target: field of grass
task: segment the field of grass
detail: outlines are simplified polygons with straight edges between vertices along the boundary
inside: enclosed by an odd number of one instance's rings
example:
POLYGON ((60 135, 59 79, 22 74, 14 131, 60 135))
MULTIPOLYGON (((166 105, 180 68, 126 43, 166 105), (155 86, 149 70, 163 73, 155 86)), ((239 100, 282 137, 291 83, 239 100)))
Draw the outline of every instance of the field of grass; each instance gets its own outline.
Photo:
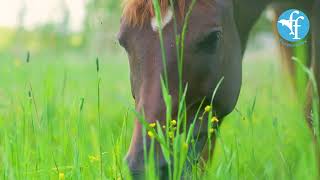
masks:
MULTIPOLYGON (((96 57, 89 57, 80 53, 63 53, 59 55, 44 53, 30 54, 30 58, 21 55, 17 56, 12 53, 0 53, 0 179, 100 179, 119 179, 128 177, 128 171, 123 160, 130 141, 132 131, 134 114, 130 88, 127 58, 124 52, 118 51, 105 53, 109 56, 99 57, 100 63, 99 74, 96 70, 96 57), (101 79, 100 90, 100 113, 98 109, 98 86, 99 78, 101 79)), ((316 168, 311 137, 304 119, 302 107, 280 65, 278 57, 266 57, 265 54, 250 56, 250 51, 244 60, 243 75, 243 85, 240 97, 235 110, 225 119, 220 131, 212 163, 203 176, 208 179, 316 179, 316 168)))
MULTIPOLYGON (((0 29, 0 34, 8 35, 0 38, 0 179, 112 179, 131 179, 123 159, 130 143, 135 115, 133 100, 131 96, 129 76, 129 65, 124 51, 117 45, 110 41, 115 34, 116 24, 107 34, 107 47, 97 44, 81 46, 85 43, 79 34, 68 37, 46 32, 28 32, 16 37, 13 30, 0 29), (99 72, 96 63, 97 55, 99 60, 99 72)), ((202 176, 193 172, 186 172, 196 179, 317 179, 316 164, 311 136, 303 115, 303 107, 281 65, 277 53, 264 47, 250 46, 243 63, 243 81, 241 93, 235 110, 224 119, 218 135, 216 147, 212 163, 208 165, 202 176)), ((92 28, 93 34, 98 30, 92 28)), ((197 164, 195 169, 200 168, 197 164)))

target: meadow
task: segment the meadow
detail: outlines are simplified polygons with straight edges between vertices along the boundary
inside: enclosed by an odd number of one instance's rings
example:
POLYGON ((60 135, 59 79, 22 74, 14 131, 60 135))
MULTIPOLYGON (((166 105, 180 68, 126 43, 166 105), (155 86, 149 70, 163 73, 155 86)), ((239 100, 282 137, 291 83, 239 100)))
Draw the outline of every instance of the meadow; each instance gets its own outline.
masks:
MULTIPOLYGON (((102 56, 95 56, 84 51, 65 48, 58 53, 49 48, 36 51, 26 49, 17 53, 9 48, 2 48, 0 52, 0 179, 130 179, 126 165, 123 160, 130 142, 135 114, 133 109, 134 105, 131 95, 129 77, 129 69, 126 54, 119 46, 115 45, 111 48, 107 48, 102 56), (99 70, 97 71, 97 59, 99 59, 99 70)), ((243 67, 243 80, 241 93, 235 110, 225 118, 220 130, 212 163, 207 168, 201 179, 316 179, 317 173, 312 141, 310 132, 306 124, 303 112, 303 106, 280 62, 280 57, 275 50, 250 46, 245 56, 243 67)), ((194 178, 200 178, 199 174, 194 178)))

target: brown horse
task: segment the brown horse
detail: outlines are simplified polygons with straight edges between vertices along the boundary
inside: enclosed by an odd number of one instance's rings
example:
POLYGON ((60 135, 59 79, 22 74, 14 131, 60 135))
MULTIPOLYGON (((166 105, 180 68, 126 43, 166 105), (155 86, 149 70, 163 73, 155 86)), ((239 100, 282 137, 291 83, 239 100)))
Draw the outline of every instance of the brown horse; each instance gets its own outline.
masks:
MULTIPOLYGON (((183 84, 188 84, 188 90, 186 98, 189 124, 193 118, 202 99, 205 98, 205 103, 209 104, 212 93, 220 80, 224 78, 213 101, 214 113, 221 119, 233 110, 237 102, 241 86, 242 72, 242 60, 250 31, 264 9, 271 5, 278 14, 289 8, 296 8, 305 12, 310 19, 311 27, 311 35, 308 43, 310 51, 310 63, 320 86, 320 38, 320 0, 228 0, 197 0, 193 7, 188 22, 188 30, 186 34, 184 45, 183 84)), ((120 44, 125 48, 129 58, 132 93, 135 100, 136 109, 139 113, 143 111, 147 121, 152 122, 165 119, 166 110, 162 96, 160 76, 164 71, 158 33, 159 29, 155 20, 152 0, 127 0, 124 4, 124 10, 121 22, 120 31, 118 35, 120 44)), ((169 89, 172 99, 173 117, 177 116, 179 85, 176 43, 175 24, 173 19, 176 20, 177 33, 181 34, 183 23, 192 0, 177 0, 171 5, 169 0, 158 0, 161 7, 163 40, 166 56, 166 66, 168 74, 169 89)), ((144 171, 142 126, 136 119, 131 145, 126 158, 129 167, 134 177, 139 177, 144 171)), ((206 141, 207 127, 203 126, 197 129, 202 135, 197 143, 197 149, 201 152, 206 141)), ((156 150, 160 158, 157 163, 161 177, 165 177, 167 165, 161 154, 161 150, 156 150)), ((291 54, 292 48, 280 45, 284 56, 284 60, 288 66, 292 66, 291 54)), ((214 136, 212 142, 215 142, 214 136)))

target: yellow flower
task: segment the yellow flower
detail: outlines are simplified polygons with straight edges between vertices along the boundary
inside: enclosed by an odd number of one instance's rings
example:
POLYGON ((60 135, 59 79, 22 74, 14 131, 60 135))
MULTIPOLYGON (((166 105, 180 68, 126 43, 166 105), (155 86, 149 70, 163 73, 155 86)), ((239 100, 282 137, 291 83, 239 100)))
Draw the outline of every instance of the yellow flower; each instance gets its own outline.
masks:
POLYGON ((70 39, 70 41, 69 41, 71 45, 71 46, 76 47, 77 47, 81 46, 83 42, 83 38, 81 36, 77 35, 73 35, 70 39))
POLYGON ((165 129, 166 127, 167 126, 163 125, 162 128, 165 129))
POLYGON ((91 162, 93 162, 91 163, 98 161, 99 161, 99 157, 97 156, 90 155, 88 156, 90 161, 91 162))
POLYGON ((178 123, 177 122, 176 120, 172 120, 171 123, 172 126, 174 126, 178 123))
POLYGON ((211 122, 214 123, 218 123, 219 121, 217 117, 215 115, 213 118, 212 116, 211 122))
POLYGON ((188 144, 186 143, 184 143, 183 146, 185 149, 188 149, 188 144))
POLYGON ((150 123, 149 126, 150 128, 154 128, 156 125, 156 123, 150 123))
POLYGON ((210 112, 212 108, 210 105, 207 105, 205 108, 205 112, 210 112))
POLYGON ((16 67, 20 67, 22 63, 20 59, 16 59, 14 60, 14 64, 16 67))
POLYGON ((65 178, 65 177, 64 173, 60 172, 59 175, 59 180, 64 180, 65 178))
POLYGON ((154 137, 154 133, 152 131, 148 131, 148 135, 151 139, 152 138, 154 137))
POLYGON ((214 133, 215 129, 214 131, 214 128, 210 128, 209 132, 212 133, 214 133))
POLYGON ((173 132, 169 132, 169 134, 168 132, 169 138, 173 139, 174 137, 174 133, 173 132))

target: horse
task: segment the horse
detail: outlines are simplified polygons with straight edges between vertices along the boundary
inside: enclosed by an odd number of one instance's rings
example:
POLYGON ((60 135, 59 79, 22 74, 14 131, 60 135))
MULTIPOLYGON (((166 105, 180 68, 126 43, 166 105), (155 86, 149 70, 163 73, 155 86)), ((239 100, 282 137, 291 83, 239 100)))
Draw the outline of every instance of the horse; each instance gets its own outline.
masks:
MULTIPOLYGON (((172 117, 177 116, 179 100, 179 90, 178 57, 176 39, 176 34, 181 35, 184 25, 184 20, 188 15, 188 9, 192 6, 188 19, 188 26, 184 41, 184 45, 182 82, 184 86, 188 85, 188 90, 186 96, 186 102, 189 126, 200 104, 209 104, 212 93, 219 84, 215 97, 212 103, 214 113, 222 124, 223 117, 233 111, 237 102, 242 82, 242 61, 250 31, 264 10, 271 7, 274 13, 274 28, 276 25, 278 16, 286 9, 294 8, 302 10, 310 19, 311 29, 307 43, 310 56, 307 63, 314 75, 317 82, 317 90, 320 91, 320 0, 259 0, 207 0, 178 0, 174 1, 166 0, 158 0, 161 16, 160 27, 157 22, 152 0, 125 0, 118 36, 119 44, 125 49, 129 60, 131 89, 137 112, 143 112, 147 123, 153 123, 157 121, 163 124, 166 117, 166 110, 161 88, 161 76, 166 70, 168 79, 169 91, 172 98, 172 117), (162 57, 159 33, 160 29, 162 33, 163 45, 166 57, 162 57), (163 62, 165 58, 165 67, 163 62)), ((142 177, 144 173, 143 141, 142 125, 136 118, 130 147, 125 158, 131 173, 134 178, 142 177)), ((287 66, 292 77, 295 77, 294 64, 292 60, 293 48, 280 43, 278 44, 283 56, 283 62, 287 66)), ((196 145, 197 153, 201 154, 206 142, 208 128, 204 126, 197 126, 197 130, 201 135, 196 145)), ((161 150, 155 150, 158 157, 156 164, 160 172, 160 178, 165 178, 167 174, 167 165, 161 150)), ((314 88, 309 84, 308 96, 306 104, 306 114, 310 114, 312 101, 311 95, 314 88)), ((146 136, 147 149, 149 149, 150 138, 146 136)), ((311 130, 311 124, 312 118, 307 118, 311 130)), ((211 138, 213 146, 216 137, 211 138)), ((275 31, 276 36, 280 39, 279 34, 275 31)))

